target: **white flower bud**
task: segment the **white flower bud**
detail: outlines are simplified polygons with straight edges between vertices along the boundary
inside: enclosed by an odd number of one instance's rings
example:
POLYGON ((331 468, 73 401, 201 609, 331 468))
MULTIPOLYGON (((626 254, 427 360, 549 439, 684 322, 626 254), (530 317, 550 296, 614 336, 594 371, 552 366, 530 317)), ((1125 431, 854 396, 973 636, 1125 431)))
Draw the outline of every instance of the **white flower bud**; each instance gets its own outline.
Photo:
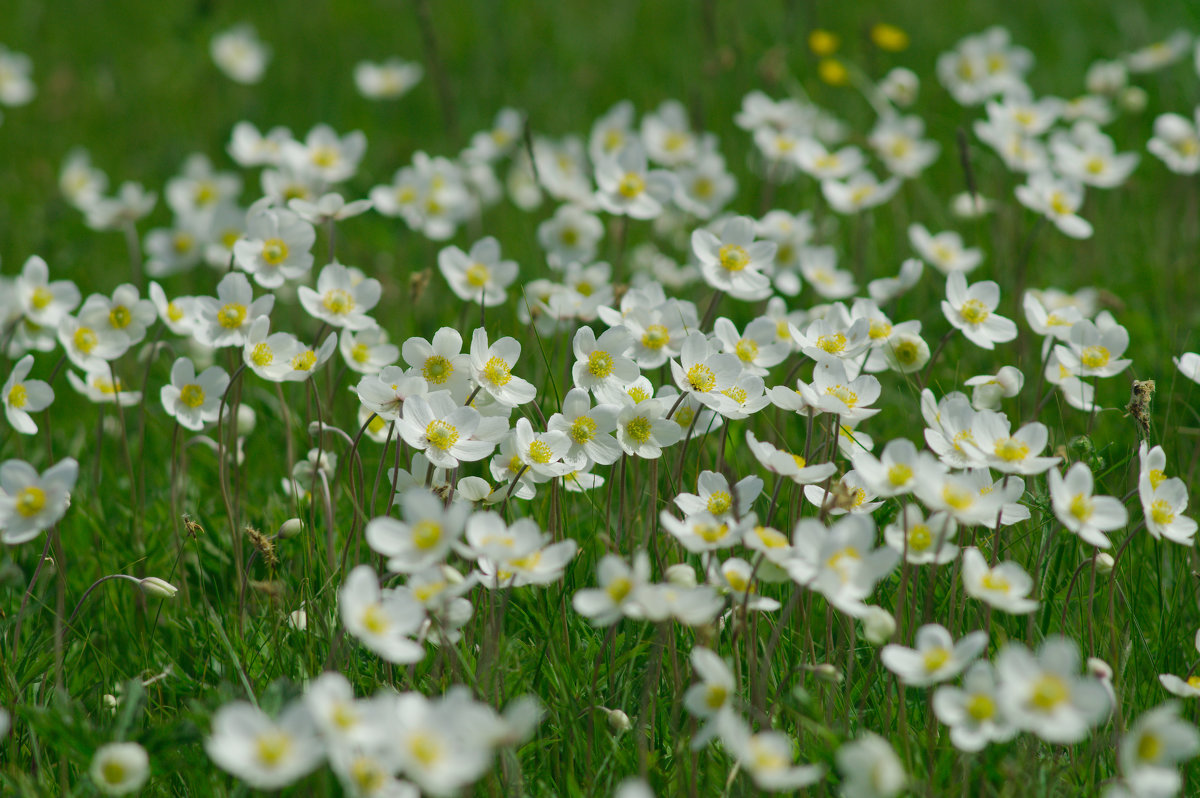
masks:
POLYGON ((1107 575, 1111 573, 1115 565, 1115 561, 1113 557, 1106 553, 1100 553, 1095 558, 1095 565, 1097 573, 1101 575, 1107 575))
POLYGON ((1131 86, 1126 88, 1119 94, 1118 98, 1120 106, 1126 111, 1132 113, 1140 113, 1145 109, 1148 102, 1148 96, 1145 90, 1140 87, 1135 86, 1131 86))
POLYGON ((991 212, 993 205, 991 201, 977 194, 973 195, 969 192, 963 192, 958 194, 952 199, 951 210, 958 217, 964 219, 973 219, 980 218, 991 212))
POLYGON ((239 404, 237 412, 237 432, 239 436, 247 436, 253 432, 256 426, 257 417, 255 411, 250 406, 243 404, 239 404))
POLYGON ((289 614, 288 619, 289 626, 300 631, 305 631, 307 627, 307 612, 303 609, 299 609, 289 614))
POLYGON ((695 587, 697 584, 697 578, 694 569, 689 565, 682 563, 678 563, 668 567, 666 571, 666 576, 667 580, 670 584, 682 587, 695 587))
POLYGON ((105 708, 115 713, 120 703, 120 699, 116 696, 111 694, 104 694, 102 697, 102 703, 105 708))
POLYGON ((302 521, 298 518, 293 517, 285 521, 278 530, 278 537, 285 539, 296 537, 302 533, 304 526, 302 521))
POLYGON ((178 588, 166 581, 157 577, 148 577, 140 580, 139 585, 144 592, 149 595, 165 598, 172 598, 178 593, 178 588))
POLYGON ((613 734, 620 734, 631 729, 631 722, 627 714, 618 709, 612 710, 602 707, 601 709, 606 713, 608 725, 613 734))
POLYGON ((835 666, 829 663, 822 663, 812 667, 813 672, 820 680, 836 683, 840 683, 844 677, 835 666))
POLYGON ((865 637, 872 646, 881 646, 888 642, 896 632, 896 623, 892 614, 877 606, 870 606, 862 619, 865 637))

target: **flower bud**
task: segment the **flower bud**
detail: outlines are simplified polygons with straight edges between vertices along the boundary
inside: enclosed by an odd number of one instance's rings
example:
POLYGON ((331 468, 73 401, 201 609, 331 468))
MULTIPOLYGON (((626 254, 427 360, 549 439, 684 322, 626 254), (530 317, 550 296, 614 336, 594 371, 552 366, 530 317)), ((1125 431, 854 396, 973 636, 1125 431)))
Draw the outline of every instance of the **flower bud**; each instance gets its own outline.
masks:
POLYGON ((682 587, 694 587, 698 584, 694 569, 689 565, 682 563, 678 563, 668 567, 666 571, 666 576, 667 580, 670 584, 682 587))
POLYGON ((606 713, 608 725, 612 734, 620 734, 631 729, 631 723, 629 718, 626 713, 618 709, 612 710, 602 707, 601 709, 606 713))
POLYGON ((283 539, 287 539, 295 537, 301 534, 303 530, 303 522, 298 518, 293 517, 285 521, 279 529, 277 535, 283 539))
POLYGON ((120 699, 114 695, 110 694, 104 694, 102 697, 103 706, 114 713, 120 704, 120 699))
POLYGON ((1136 86, 1131 86, 1124 89, 1118 96, 1118 100, 1120 105, 1125 111, 1136 114, 1142 112, 1146 107, 1148 100, 1148 96, 1145 90, 1136 86))
POLYGON ((166 581, 157 577, 148 577, 140 580, 139 584, 142 590, 148 595, 156 596, 164 598, 172 598, 178 593, 178 588, 166 581))
POLYGON ((1101 575, 1107 575, 1111 573, 1115 565, 1115 561, 1113 557, 1106 553, 1099 553, 1095 558, 1095 565, 1097 573, 1101 575))
POLYGON ((303 609, 299 609, 289 614, 287 623, 293 628, 300 631, 305 631, 307 627, 307 612, 303 609))
POLYGON ((842 675, 835 666, 829 663, 821 663, 812 667, 813 673, 821 680, 833 683, 839 683, 844 679, 842 675))
POLYGON ((864 635, 870 644, 874 646, 881 646, 888 642, 896 632, 896 623, 892 614, 877 606, 870 606, 862 619, 864 635))
POLYGON ((255 411, 248 405, 242 404, 238 406, 237 415, 237 432, 239 436, 247 436, 253 432, 256 426, 257 417, 255 411))

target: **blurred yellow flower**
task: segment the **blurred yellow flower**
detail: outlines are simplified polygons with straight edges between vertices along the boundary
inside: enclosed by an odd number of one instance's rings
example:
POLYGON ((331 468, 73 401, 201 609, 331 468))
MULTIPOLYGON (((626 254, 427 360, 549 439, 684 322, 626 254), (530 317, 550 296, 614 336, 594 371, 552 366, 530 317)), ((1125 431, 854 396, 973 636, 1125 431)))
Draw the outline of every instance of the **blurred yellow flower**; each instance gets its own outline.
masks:
POLYGON ((847 84, 849 79, 849 74, 847 68, 840 60, 832 58, 823 58, 818 64, 818 74, 822 81, 832 86, 842 86, 847 84))
POLYGON ((809 36, 808 42, 810 50, 819 57, 825 57, 831 55, 836 52, 840 45, 840 37, 832 32, 822 29, 814 29, 809 36))
POLYGON ((910 40, 908 34, 900 28, 886 23, 878 23, 871 28, 870 35, 872 42, 881 49, 891 52, 899 52, 907 49, 910 40))

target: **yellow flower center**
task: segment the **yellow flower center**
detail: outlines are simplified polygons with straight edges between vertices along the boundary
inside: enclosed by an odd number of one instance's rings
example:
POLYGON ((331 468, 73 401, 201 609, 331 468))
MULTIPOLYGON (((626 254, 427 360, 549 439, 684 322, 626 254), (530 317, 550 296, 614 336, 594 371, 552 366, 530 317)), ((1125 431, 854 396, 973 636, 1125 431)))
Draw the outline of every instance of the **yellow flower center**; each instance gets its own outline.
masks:
POLYGON ((982 587, 988 590, 1007 593, 1011 590, 1011 584, 1004 576, 997 573, 993 570, 988 570, 981 579, 981 583, 982 587))
POLYGON ((715 192, 715 186, 713 182, 710 178, 701 176, 694 181, 692 187, 693 193, 698 199, 705 200, 711 198, 715 192))
POLYGON ((1043 673, 1034 684, 1031 700, 1034 706, 1041 710, 1049 712, 1069 699, 1069 690, 1067 685, 1061 677, 1051 673, 1043 673))
POLYGON ((299 371, 311 371, 317 362, 317 355, 313 350, 308 349, 294 357, 291 362, 293 369, 299 371))
POLYGON ((390 626, 390 622, 381 604, 375 603, 367 606, 363 611, 361 617, 362 624, 367 630, 373 634, 378 635, 384 634, 390 626))
POLYGON ((1094 503, 1090 497, 1084 494, 1077 494, 1071 501, 1069 505, 1069 510, 1072 516, 1082 522, 1087 521, 1092 515, 1094 511, 1094 503))
POLYGON ((961 317, 966 323, 974 325, 979 324, 986 320, 990 314, 989 310, 983 302, 977 299, 969 299, 963 303, 963 305, 959 312, 961 317))
POLYGON ((722 573, 732 590, 739 593, 744 593, 751 592, 751 586, 747 577, 737 570, 731 568, 722 573))
POLYGON ((76 348, 81 352, 86 355, 91 353, 98 343, 98 339, 94 331, 89 328, 81 327, 74 332, 73 341, 76 348))
POLYGON ((529 451, 529 457, 534 463, 541 464, 548 464, 553 455, 551 447, 542 440, 535 440, 530 444, 529 451))
POLYGON ((1166 475, 1164 471, 1159 469, 1151 469, 1148 474, 1148 478, 1153 488, 1155 489, 1166 479, 1166 475))
POLYGON ((365 343, 355 343, 351 349, 351 359, 358 363, 363 364, 369 360, 370 354, 370 349, 365 343))
POLYGON ((671 131, 665 137, 663 143, 664 149, 669 152, 675 152, 684 147, 690 140, 690 136, 684 132, 676 131, 671 131))
POLYGON ((412 757, 424 766, 429 767, 443 758, 443 748, 439 741, 428 736, 417 733, 409 737, 408 748, 412 757))
POLYGON ((573 247, 579 242, 579 233, 574 227, 565 227, 560 232, 560 240, 563 245, 569 247, 573 247))
POLYGON ((651 350, 658 350, 670 342, 670 336, 668 330, 664 325, 658 324, 653 324, 648 326, 641 338, 642 345, 651 350))
POLYGON ((929 649, 923 654, 923 663, 924 667, 927 672, 935 672, 944 666, 951 659, 951 652, 945 648, 940 646, 929 649))
POLYGON ((831 335, 821 336, 817 338, 817 346, 821 349, 831 354, 838 354, 844 351, 848 340, 843 332, 838 332, 831 335))
POLYGON ((750 259, 747 252, 742 246, 734 244, 727 244, 720 247, 718 251, 718 256, 721 267, 730 272, 738 272, 746 268, 750 264, 750 259))
POLYGON ((291 750, 292 746, 291 736, 280 730, 269 730, 258 735, 255 741, 255 750, 259 763, 269 768, 277 767, 283 762, 291 750))
POLYGON ((996 712, 996 708, 995 703, 991 697, 985 694, 979 694, 978 693, 970 696, 966 704, 966 709, 969 716, 978 722, 980 722, 993 718, 996 712))
POLYGON ((42 511, 46 503, 46 495, 44 490, 37 486, 31 485, 19 490, 16 496, 15 508, 22 517, 30 518, 42 511))
POLYGON ((441 384, 447 381, 454 372, 454 367, 448 359, 440 355, 433 355, 426 360, 422 367, 422 375, 428 382, 436 384, 441 384))
POLYGON ((333 314, 340 315, 344 315, 352 312, 355 307, 355 302, 352 295, 348 292, 342 289, 333 289, 325 293, 322 303, 326 310, 333 314))
POLYGON ((650 437, 652 430, 652 425, 649 419, 645 416, 636 416, 628 421, 625 425, 626 436, 637 443, 645 443, 650 437))
POLYGON ((568 435, 575 444, 584 444, 592 439, 597 428, 597 423, 591 418, 587 416, 580 416, 573 421, 568 429, 568 435))
POLYGON ((1187 684, 1194 689, 1200 689, 1200 675, 1194 675, 1189 677, 1186 681, 1187 684))
POLYGON ((687 372, 686 377, 688 384, 694 391, 701 392, 707 392, 712 390, 716 384, 716 378, 714 373, 710 368, 703 364, 695 364, 687 372))
POLYGON ((728 397, 736 402, 740 405, 744 405, 748 397, 747 393, 744 389, 734 386, 721 392, 728 397))
POLYGON ((994 452, 998 457, 1007 462, 1019 462, 1025 459, 1029 454, 1029 446, 1025 443, 1013 437, 1008 438, 997 441, 994 447, 994 452))
POLYGON ((223 306, 217 313, 217 320, 220 326, 226 329, 233 330, 240 328, 243 324, 247 315, 247 309, 245 305, 238 303, 230 303, 223 306))
POLYGON ((264 241, 261 254, 262 259, 271 266, 278 266, 286 260, 289 254, 289 249, 286 243, 282 239, 276 238, 271 238, 264 241))
POLYGON ((438 545, 442 537, 442 527, 438 522, 424 518, 413 526, 412 537, 413 543, 418 549, 426 551, 438 545))
POLYGON ((1051 208, 1055 214, 1062 215, 1071 215, 1075 209, 1069 202, 1067 197, 1063 191, 1054 191, 1051 195, 1049 202, 1051 208))
POLYGON ((925 524, 917 524, 912 527, 908 534, 908 545, 910 549, 919 552, 923 552, 930 548, 933 542, 932 532, 929 526, 925 524))
POLYGON ((623 577, 617 577, 606 586, 605 590, 609 597, 613 602, 618 604, 632 591, 633 585, 630 579, 623 577))
POLYGON ((1170 504, 1164 500, 1160 499, 1155 501, 1151 504, 1151 518, 1157 524, 1165 526, 1170 524, 1175 519, 1175 514, 1170 504))
POLYGON ((728 691, 723 685, 711 684, 706 687, 704 695, 704 702, 707 707, 712 710, 717 710, 724 706, 728 697, 728 691))
POLYGON ((109 322, 112 327, 116 329, 123 329, 129 325, 132 321, 132 315, 128 308, 121 305, 116 305, 110 310, 109 317, 109 322))
POLYGON ((702 523, 696 525, 694 529, 696 535, 708 543, 715 543, 725 538, 728 533, 728 526, 725 524, 714 524, 702 523))
POLYGON ((1138 742, 1136 750, 1138 759, 1143 762, 1152 763, 1157 763, 1163 753, 1164 745, 1159 736, 1148 731, 1143 734, 1138 742))
POLYGON ((167 304, 166 310, 166 314, 169 319, 174 322, 178 322, 185 316, 183 311, 176 302, 172 301, 167 304))
POLYGON ((842 401, 848 408, 853 408, 857 405, 858 399, 857 394, 846 386, 842 385, 836 385, 826 388, 826 393, 835 397, 842 401))
POLYGON ((742 338, 737 343, 735 347, 735 352, 739 359, 744 363, 751 363, 758 357, 759 351, 759 347, 756 341, 748 338, 742 338))
POLYGON ((956 485, 946 484, 943 488, 942 493, 942 497, 946 504, 956 510, 963 511, 969 508, 974 502, 975 497, 973 493, 956 485))
POLYGON ((783 548, 789 545, 787 537, 778 531, 771 528, 759 525, 755 527, 754 533, 766 548, 783 548))
POLYGON ((475 288, 483 288, 487 283, 490 277, 490 271, 486 265, 478 262, 474 262, 466 269, 465 278, 468 284, 475 288))
POLYGON ((1101 368, 1108 364, 1111 358, 1111 354, 1106 347, 1099 345, 1085 347, 1082 353, 1081 361, 1084 366, 1091 369, 1096 369, 1101 368))
POLYGON ((442 420, 433 420, 426 426, 425 437, 430 445, 442 451, 447 451, 459 440, 459 434, 456 427, 442 420))
POLYGON ((895 487, 899 487, 908 483, 913 477, 913 470, 909 465, 902 463, 896 463, 888 468, 887 475, 889 482, 895 487))
POLYGON ((611 354, 607 352, 599 350, 595 350, 589 354, 587 362, 587 370, 593 377, 600 378, 605 378, 612 374, 614 370, 614 360, 611 354))
POLYGON ((32 292, 30 301, 34 309, 38 310, 42 310, 51 304, 54 298, 53 293, 44 286, 36 286, 32 292))
POLYGON ((323 168, 327 168, 337 164, 340 159, 339 152, 335 148, 328 146, 321 146, 313 150, 310 159, 314 165, 323 168))
POLYGON ((869 337, 873 340, 878 340, 885 339, 892 333, 892 325, 884 320, 875 319, 870 322, 869 331, 869 337))
POLYGON ((623 175, 620 181, 617 189, 619 194, 627 199, 633 199, 640 195, 645 189, 645 180, 638 173, 628 172, 623 175))
POLYGON ((15 409, 20 409, 26 406, 28 399, 27 389, 23 383, 17 383, 11 388, 7 397, 7 402, 9 406, 15 409))
POLYGON ((919 357, 919 348, 916 342, 911 340, 906 339, 895 345, 892 350, 897 362, 904 366, 908 366, 916 363, 919 357))
POLYGON ((679 406, 672 418, 680 427, 689 427, 695 418, 695 410, 689 405, 685 403, 679 406))
POLYGON ((510 369, 506 361, 498 357, 491 357, 485 364, 482 372, 482 376, 491 383, 498 387, 502 387, 511 381, 512 377, 510 369))
POLYGON ((101 775, 102 779, 106 784, 116 786, 123 785, 127 778, 127 771, 123 764, 114 759, 108 759, 103 764, 101 768, 101 775))
POLYGON ((803 469, 807 467, 807 463, 804 457, 799 455, 793 454, 791 456, 794 462, 797 469, 803 469))
POLYGON ((827 567, 837 572, 843 582, 847 581, 852 574, 852 571, 861 559, 861 557, 857 549, 852 546, 847 546, 835 552, 826 562, 827 567))
POLYGON ((180 400, 183 404, 191 408, 198 408, 205 402, 205 393, 203 388, 197 384, 187 384, 181 389, 180 400))
POLYGON ((719 516, 729 512, 732 506, 732 498, 729 492, 723 491, 715 491, 710 496, 707 502, 707 510, 715 516, 719 516))
POLYGON ((264 342, 260 342, 252 349, 250 358, 253 365, 262 368, 271 364, 274 360, 274 354, 270 345, 264 342))
POLYGON ((385 784, 387 775, 377 761, 365 756, 356 756, 350 767, 350 773, 351 779, 359 794, 366 796, 373 795, 381 791, 385 784))
POLYGON ((633 386, 627 390, 627 394, 632 398, 635 404, 639 403, 649 398, 648 392, 643 388, 639 386, 633 386))

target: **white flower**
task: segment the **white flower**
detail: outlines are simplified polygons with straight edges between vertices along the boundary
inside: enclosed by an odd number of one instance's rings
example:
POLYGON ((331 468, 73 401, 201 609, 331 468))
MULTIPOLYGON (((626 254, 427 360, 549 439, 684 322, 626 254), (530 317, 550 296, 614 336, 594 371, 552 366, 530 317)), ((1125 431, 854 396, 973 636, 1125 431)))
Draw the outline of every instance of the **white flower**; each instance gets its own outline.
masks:
POLYGON ((868 610, 864 601, 874 590, 876 583, 892 570, 899 558, 899 553, 888 547, 875 548, 875 528, 870 516, 848 515, 829 528, 815 519, 805 518, 797 524, 793 537, 797 558, 787 563, 787 571, 794 581, 824 595, 835 608, 854 617, 863 617, 868 610))
MULTIPOLYGON (((674 175, 664 170, 648 170, 645 151, 640 143, 633 140, 613 156, 603 158, 596 163, 596 181, 598 187, 594 197, 596 203, 606 212, 616 215, 625 215, 633 219, 652 219, 660 215, 675 190, 677 181, 674 175)), ((541 167, 541 159, 538 159, 539 173, 543 177, 547 174, 541 167)))
POLYGON ((487 308, 501 304, 507 299, 506 289, 516 278, 518 269, 516 261, 500 260, 500 244, 494 237, 486 237, 476 242, 472 247, 469 254, 454 246, 441 250, 438 255, 438 267, 455 295, 465 301, 480 303, 487 308))
POLYGON ((1200 749, 1200 734, 1194 725, 1180 718, 1180 705, 1176 702, 1169 702, 1141 715, 1122 739, 1119 748, 1120 767, 1127 784, 1134 788, 1136 794, 1150 796, 1175 795, 1182 786, 1182 780, 1177 770, 1179 764, 1195 756, 1200 749))
POLYGON ((32 355, 25 355, 16 364, 0 390, 0 397, 8 423, 19 433, 29 435, 35 434, 39 429, 29 414, 44 411, 54 400, 54 393, 49 384, 41 380, 30 380, 26 378, 33 367, 34 359, 32 355))
POLYGON ((253 84, 260 81, 270 58, 270 48, 259 40, 255 30, 250 24, 241 24, 213 36, 210 47, 210 54, 216 64, 230 79, 243 84, 253 84))
POLYGON ((470 350, 470 365, 472 377, 479 388, 485 391, 502 404, 514 407, 528 403, 534 399, 537 391, 532 384, 522 378, 513 376, 511 370, 521 355, 521 344, 511 337, 502 337, 489 346, 487 333, 481 326, 473 332, 470 350))
POLYGON ((36 87, 30 77, 32 63, 27 55, 10 50, 0 44, 0 105, 19 106, 28 103, 36 94, 36 87))
POLYGON ((1082 205, 1084 193, 1081 185, 1073 181, 1056 178, 1048 172, 1041 171, 1030 174, 1027 183, 1016 187, 1015 192, 1017 199, 1030 210, 1045 215, 1063 233, 1071 238, 1084 239, 1091 237, 1093 230, 1092 225, 1076 213, 1082 205))
POLYGON ((27 259, 13 287, 21 310, 28 321, 43 327, 54 327, 65 318, 80 304, 80 291, 70 280, 49 281, 49 267, 40 256, 33 255, 27 259))
POLYGON ((190 430, 200 430, 208 423, 217 421, 222 398, 230 382, 228 374, 218 366, 211 366, 197 376, 193 362, 184 356, 176 360, 172 367, 170 384, 162 386, 160 397, 165 410, 183 427, 190 430))
POLYGON ((793 741, 782 733, 768 730, 752 733, 742 720, 731 712, 720 717, 720 735, 729 751, 749 774, 756 786, 763 790, 774 792, 783 791, 789 792, 815 784, 824 775, 825 767, 821 765, 793 765, 793 741))
POLYGON ((746 435, 747 445, 761 465, 769 471, 789 478, 801 485, 820 482, 828 478, 838 469, 833 462, 814 465, 809 465, 803 457, 784 450, 779 449, 767 442, 760 442, 751 431, 747 430, 746 435))
POLYGON ((290 139, 283 141, 281 148, 282 163, 297 175, 314 178, 325 183, 339 183, 353 176, 366 149, 366 136, 357 130, 340 137, 329 125, 319 124, 310 130, 303 143, 290 139))
POLYGON ((836 763, 844 778, 841 790, 844 798, 891 798, 897 795, 907 786, 908 780, 902 763, 886 740, 873 733, 868 733, 851 743, 846 743, 839 747, 836 753, 836 763))
POLYGON ((307 708, 300 700, 286 707, 277 720, 273 720, 256 707, 246 702, 238 701, 222 706, 212 717, 212 732, 205 742, 206 753, 219 767, 257 789, 274 790, 288 786, 318 767, 324 756, 324 747, 307 708))
POLYGON ((1055 468, 1048 472, 1049 490, 1054 513, 1063 526, 1091 545, 1106 548, 1111 547, 1111 542, 1104 532, 1120 529, 1128 523, 1128 513, 1119 499, 1108 496, 1093 496, 1093 475, 1086 464, 1077 461, 1067 472, 1065 478, 1055 468))
POLYGON ((621 386, 631 383, 639 376, 638 366, 627 355, 633 344, 632 337, 624 327, 612 327, 597 338, 591 327, 581 326, 574 336, 572 347, 576 361, 572 368, 572 377, 576 386, 586 389, 596 395, 610 396, 619 391, 621 386))
POLYGON ((1102 721, 1111 709, 1111 702, 1107 692, 1098 679, 1079 676, 1080 662, 1078 648, 1074 642, 1065 638, 1051 636, 1043 642, 1036 656, 1019 643, 1010 642, 998 654, 995 667, 1000 684, 1001 699, 1007 715, 1017 727, 1035 734, 1047 742, 1069 744, 1085 739, 1091 727, 1102 721))
POLYGON ((450 550, 452 544, 462 533, 470 510, 467 504, 456 502, 447 507, 437 495, 425 489, 415 488, 404 493, 397 501, 405 520, 401 521, 385 516, 373 519, 366 526, 365 537, 373 550, 389 558, 387 567, 392 571, 409 572, 422 570, 443 561, 450 550))
POLYGON ((346 266, 334 261, 323 268, 318 278, 316 291, 302 285, 298 290, 299 300, 304 308, 311 316, 332 326, 355 330, 363 330, 376 326, 375 321, 367 315, 378 303, 381 295, 381 287, 378 280, 367 278, 357 281, 346 266))
POLYGON ((353 75, 355 84, 361 94, 368 99, 395 99, 401 97, 420 81, 424 72, 422 65, 416 62, 410 62, 397 58, 392 58, 380 63, 362 61, 356 64, 353 75))
POLYGON ((821 185, 822 193, 829 205, 837 212, 843 214, 851 214, 886 203, 899 189, 901 182, 898 177, 892 177, 881 183, 871 172, 864 170, 852 175, 846 182, 830 179, 822 180, 821 185))
POLYGON ((648 459, 655 459, 661 456, 663 448, 678 442, 683 435, 683 430, 677 423, 664 417, 665 412, 669 409, 662 400, 657 398, 627 403, 619 413, 616 423, 617 441, 626 454, 648 459))
POLYGON ((139 391, 127 391, 121 378, 113 379, 111 370, 106 366, 102 370, 87 371, 84 378, 80 378, 72 371, 67 372, 68 381, 76 391, 96 403, 119 403, 123 408, 139 404, 143 394, 139 391))
POLYGON ((942 301, 941 306, 946 319, 975 344, 985 349, 994 349, 995 344, 1015 340, 1018 330, 1014 322, 995 313, 1000 297, 999 285, 993 281, 981 281, 968 287, 965 276, 960 272, 953 272, 947 279, 947 300, 942 301))
POLYGON ((107 324, 107 320, 94 314, 84 318, 66 317, 58 323, 58 338, 69 359, 81 369, 91 372, 108 371, 110 363, 120 358, 131 347, 128 338, 107 324))
POLYGON ((977 548, 968 547, 963 550, 962 569, 964 589, 969 596, 981 600, 995 608, 1011 614, 1027 614, 1037 609, 1039 603, 1027 597, 1032 588, 1032 578, 1016 562, 1006 561, 989 568, 981 552, 977 548))
POLYGON ((907 685, 921 687, 952 679, 977 658, 987 645, 987 633, 983 631, 972 632, 955 642, 945 628, 937 624, 928 624, 916 630, 915 649, 893 644, 885 645, 880 653, 881 662, 907 685))
POLYGON ((149 778, 150 772, 148 754, 142 746, 135 742, 108 743, 95 750, 89 770, 89 775, 99 791, 105 795, 118 796, 131 794, 139 791, 149 778))
POLYGON ((246 276, 238 272, 230 272, 218 283, 216 298, 205 296, 195 297, 196 321, 195 336, 200 343, 210 347, 243 346, 246 342, 251 326, 258 317, 268 315, 274 306, 275 298, 271 293, 254 300, 252 288, 246 276))
POLYGON ((719 236, 705 229, 696 229, 691 236, 692 250, 699 262, 701 273, 710 286, 735 298, 749 301, 765 298, 770 292, 770 280, 763 271, 770 268, 778 247, 774 241, 755 241, 755 221, 749 217, 731 217, 722 224, 719 236))
POLYGON ((1074 377, 1109 377, 1118 374, 1131 364, 1131 360, 1120 357, 1128 347, 1129 336, 1125 328, 1114 322, 1098 324, 1086 319, 1080 319, 1070 329, 1067 345, 1055 345, 1054 351, 1060 364, 1074 377))
POLYGON ((233 244, 233 255, 237 265, 254 278, 257 283, 265 288, 277 288, 287 280, 292 280, 305 276, 313 265, 313 256, 310 251, 315 241, 315 231, 312 225, 290 210, 271 207, 264 199, 255 204, 247 213, 245 236, 233 244))
POLYGON ((411 638, 420 628, 425 618, 424 607, 412 597, 394 590, 380 589, 374 570, 369 565, 359 565, 349 573, 339 592, 339 610, 346 631, 388 662, 403 664, 419 662, 425 655, 425 647, 411 638))
POLYGON ((78 474, 78 464, 73 458, 65 458, 40 474, 28 463, 14 459, 0 463, 0 541, 8 545, 16 545, 33 539, 41 532, 62 518, 70 504, 70 491, 74 488, 78 474))
POLYGON ((959 548, 952 542, 957 532, 957 522, 946 512, 935 512, 926 520, 918 504, 907 504, 904 509, 901 518, 885 527, 884 538, 889 546, 905 555, 908 562, 914 564, 945 564, 954 560, 959 548))
POLYGON ((553 414, 547 422, 547 429, 566 433, 571 445, 564 456, 564 460, 577 461, 580 456, 600 465, 610 465, 621 455, 621 449, 612 434, 616 428, 616 421, 620 407, 610 404, 599 404, 593 409, 587 392, 581 388, 572 388, 563 399, 562 412, 553 414))
POLYGON ((671 360, 671 371, 675 382, 681 392, 693 394, 699 401, 709 407, 714 407, 717 403, 716 397, 731 386, 742 371, 737 356, 721 353, 700 331, 695 331, 687 336, 682 346, 679 361, 671 360))
POLYGON ((941 685, 933 694, 933 710, 939 721, 951 727, 950 740, 955 747, 962 751, 973 752, 981 750, 990 742, 1005 742, 1015 737, 1018 731, 1006 717, 1004 699, 1000 691, 992 665, 986 661, 979 661, 972 664, 965 674, 962 688, 941 685))
POLYGON ((982 262, 983 254, 978 248, 965 248, 961 237, 957 232, 947 231, 933 235, 922 225, 913 223, 908 230, 909 241, 924 261, 935 267, 944 274, 959 271, 966 273, 973 270, 982 262))
POLYGON ((575 611, 588 618, 596 626, 609 626, 624 616, 641 618, 642 612, 638 601, 644 587, 649 583, 650 569, 649 560, 645 552, 639 552, 634 558, 632 567, 616 555, 608 554, 601 559, 597 567, 598 587, 581 589, 575 593, 572 602, 575 611))
POLYGON ((566 204, 559 207, 551 218, 544 221, 538 226, 538 241, 547 252, 548 259, 552 266, 562 267, 571 262, 587 263, 594 258, 598 245, 604 234, 604 229, 600 219, 577 205, 566 204))
POLYGON ((838 415, 843 423, 858 423, 878 413, 881 409, 869 407, 880 397, 881 387, 878 379, 870 375, 862 375, 853 380, 848 379, 842 361, 826 356, 819 360, 814 368, 812 386, 817 398, 817 406, 822 411, 838 415))
POLYGON ((469 406, 458 405, 447 391, 436 391, 425 396, 413 394, 403 401, 403 415, 397 423, 397 431, 409 445, 425 453, 433 465, 444 468, 456 468, 461 461, 477 461, 486 457, 495 449, 495 439, 490 437, 494 425, 486 424, 478 411, 469 406), (481 432, 488 433, 488 440, 474 437, 481 432))
POLYGON ((988 466, 1004 473, 1013 474, 1036 474, 1044 472, 1059 462, 1061 458, 1038 456, 1048 443, 1048 428, 1040 422, 1030 422, 1011 433, 1010 422, 1005 414, 984 409, 976 414, 970 428, 971 436, 964 444, 977 450, 979 455, 988 466))
POLYGON ((343 329, 338 338, 338 346, 348 368, 360 374, 377 374, 385 367, 394 363, 401 353, 401 349, 390 343, 386 330, 379 327, 358 331, 343 329))
POLYGON ((1156 118, 1154 125, 1154 135, 1147 144, 1147 149, 1164 162, 1169 170, 1178 174, 1194 174, 1200 171, 1200 109, 1198 107, 1194 122, 1183 116, 1172 113, 1163 114, 1156 118))
POLYGON ((1018 395, 1024 384, 1024 373, 1012 366, 1004 366, 994 375, 980 375, 967 379, 964 384, 973 388, 971 403, 975 410, 999 410, 1001 398, 1010 398, 1018 395))

